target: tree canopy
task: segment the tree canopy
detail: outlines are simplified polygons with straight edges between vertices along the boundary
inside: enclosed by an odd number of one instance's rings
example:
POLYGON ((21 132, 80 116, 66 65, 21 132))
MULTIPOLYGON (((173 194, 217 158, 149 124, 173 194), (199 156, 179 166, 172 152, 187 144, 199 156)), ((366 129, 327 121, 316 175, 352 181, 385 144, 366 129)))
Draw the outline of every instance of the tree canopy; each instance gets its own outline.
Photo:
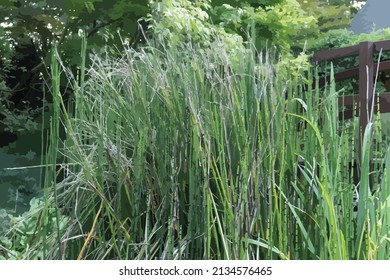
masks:
POLYGON ((275 44, 281 53, 301 52, 309 38, 318 38, 323 31, 346 27, 357 10, 352 4, 355 1, 339 0, 226 0, 159 0, 130 0, 66 0, 62 1, 50 0, 25 1, 19 0, 3 0, 0 4, 0 15, 3 20, 0 26, 0 38, 3 42, 0 52, 1 71, 0 76, 4 86, 15 92, 11 101, 16 105, 27 96, 36 96, 38 90, 34 85, 42 84, 41 73, 45 74, 51 49, 53 43, 57 44, 59 53, 66 64, 72 67, 80 64, 80 32, 84 32, 88 42, 88 49, 100 53, 120 50, 126 44, 135 47, 147 37, 163 36, 173 42, 182 42, 190 37, 193 41, 209 46, 216 42, 216 34, 233 54, 235 49, 241 48, 251 35, 256 37, 255 45, 259 50, 275 44), (248 27, 254 27, 251 32, 248 27))

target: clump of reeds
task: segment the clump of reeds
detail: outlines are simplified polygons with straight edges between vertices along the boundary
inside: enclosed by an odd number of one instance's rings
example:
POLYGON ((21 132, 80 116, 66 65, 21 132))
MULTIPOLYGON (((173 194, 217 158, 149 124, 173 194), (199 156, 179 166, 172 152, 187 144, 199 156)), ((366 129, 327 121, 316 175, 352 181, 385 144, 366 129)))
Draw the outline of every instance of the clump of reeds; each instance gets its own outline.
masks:
MULTIPOLYGON (((91 67, 86 70, 81 64, 82 77, 75 82, 74 105, 67 107, 63 102, 55 81, 60 79, 56 57, 52 62, 53 77, 54 111, 52 118, 52 140, 48 152, 52 166, 48 173, 43 216, 55 209, 57 222, 67 217, 67 228, 51 223, 51 234, 47 234, 47 245, 34 250, 45 250, 44 256, 52 258, 83 259, 353 259, 387 259, 389 255, 390 194, 389 189, 389 171, 381 167, 374 185, 370 185, 369 175, 372 170, 368 156, 373 139, 378 135, 375 124, 370 124, 366 131, 361 162, 361 181, 355 183, 348 164, 356 159, 354 138, 357 132, 356 123, 347 130, 338 119, 337 93, 334 84, 324 89, 310 87, 316 80, 312 69, 303 74, 306 78, 278 76, 278 64, 268 52, 258 53, 252 46, 240 55, 239 64, 231 65, 227 51, 221 46, 212 50, 204 50, 188 43, 185 47, 162 44, 149 45, 138 50, 127 49, 121 58, 95 56, 91 67), (55 184, 56 168, 60 164, 67 170, 63 182, 55 184), (359 207, 356 219, 353 208, 353 193, 359 183, 359 207), (58 140, 58 133, 61 122, 66 132, 66 139, 58 140)), ((390 161, 387 150, 382 160, 390 161)))

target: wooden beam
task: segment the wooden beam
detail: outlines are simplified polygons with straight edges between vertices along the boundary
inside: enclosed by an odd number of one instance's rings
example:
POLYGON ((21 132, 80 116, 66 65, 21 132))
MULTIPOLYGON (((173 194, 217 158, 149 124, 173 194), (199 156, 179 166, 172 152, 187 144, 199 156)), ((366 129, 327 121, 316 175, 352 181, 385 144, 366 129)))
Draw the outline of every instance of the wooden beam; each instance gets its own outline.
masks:
MULTIPOLYGON (((353 68, 343 71, 339 72, 334 75, 336 81, 340 81, 355 77, 358 77, 359 73, 359 68, 353 68)), ((390 70, 390 60, 386 61, 384 61, 379 63, 379 72, 390 70)), ((326 76, 328 77, 323 77, 319 79, 319 87, 324 86, 327 82, 329 85, 330 81, 330 76, 326 76)), ((378 68, 378 63, 374 63, 374 74, 376 74, 377 66, 378 68)))
MULTIPOLYGON (((359 68, 352 68, 354 69, 350 69, 340 72, 334 74, 335 81, 339 81, 348 79, 349 78, 358 77, 359 73, 359 68)), ((326 84, 330 84, 330 76, 326 76, 328 77, 321 77, 319 80, 319 86, 321 87, 325 85, 326 84)))
POLYGON ((374 42, 375 48, 375 52, 379 52, 382 48, 382 51, 386 51, 390 50, 390 40, 385 40, 383 41, 378 41, 374 42))
MULTIPOLYGON (((357 95, 354 95, 350 96, 342 96, 338 97, 338 102, 339 106, 349 106, 353 105, 354 109, 352 109, 340 110, 339 117, 340 120, 345 119, 349 119, 355 116, 359 116, 359 96, 357 95)), ((390 113, 390 93, 384 92, 380 93, 379 93, 374 96, 374 113, 378 113, 379 110, 382 113, 390 113)))
MULTIPOLYGON (((345 47, 327 50, 322 50, 314 53, 313 56, 313 62, 319 62, 329 60, 357 55, 359 54, 359 45, 355 45, 353 46, 345 47)), ((374 45, 374 52, 379 52, 382 48, 382 51, 386 51, 390 50, 390 40, 384 40, 382 41, 378 41, 372 42, 374 45)), ((368 43, 366 42, 361 42, 364 43, 368 43)))
POLYGON ((355 46, 340 48, 329 50, 324 50, 316 52, 313 56, 313 60, 314 62, 318 62, 340 58, 347 57, 360 54, 359 53, 359 45, 355 45, 355 46))

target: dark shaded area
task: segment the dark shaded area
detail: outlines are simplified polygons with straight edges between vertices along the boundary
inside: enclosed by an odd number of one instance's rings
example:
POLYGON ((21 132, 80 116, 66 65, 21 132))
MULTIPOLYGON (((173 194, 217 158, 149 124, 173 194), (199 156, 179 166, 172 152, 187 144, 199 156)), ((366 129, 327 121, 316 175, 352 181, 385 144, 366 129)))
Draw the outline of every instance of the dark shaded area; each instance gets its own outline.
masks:
POLYGON ((3 147, 4 147, 17 140, 17 136, 13 133, 6 131, 7 132, 2 132, 2 130, 0 127, 0 135, 1 133, 0 142, 0 148, 3 147))
POLYGON ((13 93, 10 99, 14 106, 12 109, 18 109, 20 110, 28 108, 36 108, 42 106, 42 82, 39 76, 39 66, 42 60, 41 56, 31 38, 24 36, 20 36, 16 42, 15 47, 15 54, 11 61, 14 68, 10 69, 5 81, 7 86, 13 91, 13 93))
MULTIPOLYGON (((17 135, 11 131, 16 130, 15 128, 7 127, 3 121, 8 117, 15 118, 23 114, 32 119, 38 118, 37 110, 33 109, 41 108, 43 104, 43 100, 42 81, 39 74, 42 60, 39 52, 31 38, 26 35, 21 35, 14 40, 14 54, 11 59, 11 66, 3 73, 2 78, 9 91, 3 103, 3 108, 7 108, 8 111, 0 112, 0 147, 3 147, 17 140, 17 135)), ((21 127, 25 124, 19 123, 21 127)), ((0 61, 3 66, 4 62, 0 61)))

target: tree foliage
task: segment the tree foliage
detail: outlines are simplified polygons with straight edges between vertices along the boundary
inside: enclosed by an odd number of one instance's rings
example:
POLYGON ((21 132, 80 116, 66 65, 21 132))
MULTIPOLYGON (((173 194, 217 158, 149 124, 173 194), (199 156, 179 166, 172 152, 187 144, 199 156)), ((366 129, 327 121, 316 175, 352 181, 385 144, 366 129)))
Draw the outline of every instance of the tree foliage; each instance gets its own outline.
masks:
POLYGON ((275 44, 286 52, 290 51, 291 47, 295 47, 302 48, 306 37, 314 36, 317 32, 317 21, 315 17, 310 15, 302 9, 299 3, 295 0, 265 1, 232 1, 211 1, 214 5, 210 12, 213 22, 226 29, 227 31, 239 34, 245 39, 248 39, 247 28, 245 27, 255 24, 256 30, 257 46, 260 50, 268 45, 275 44))
POLYGON ((352 4, 357 1, 343 0, 297 0, 303 9, 310 15, 316 18, 318 22, 319 32, 325 32, 334 29, 347 28, 354 15, 358 12, 358 8, 352 4))
MULTIPOLYGON (((122 46, 121 39, 126 40, 131 43, 136 44, 135 38, 139 38, 139 19, 146 16, 149 8, 147 1, 141 0, 128 1, 124 0, 66 0, 62 1, 50 0, 24 1, 18 0, 9 0, 0 2, 0 17, 4 19, 2 23, 3 34, 2 39, 7 41, 7 45, 13 53, 12 57, 5 55, 1 57, 2 68, 7 70, 0 73, 2 82, 14 92, 10 95, 4 92, 3 96, 8 96, 11 111, 42 107, 42 88, 49 72, 47 66, 49 62, 53 43, 58 45, 58 51, 65 64, 74 70, 73 75, 77 72, 77 65, 80 65, 80 52, 81 40, 79 35, 80 31, 84 32, 88 38, 88 49, 100 53, 107 50, 106 46, 111 46, 111 49, 122 46), (123 38, 119 37, 118 32, 123 33, 123 38), (11 68, 4 67, 11 62, 11 68)), ((1 52, 7 52, 5 46, 1 52)), ((62 86, 66 88, 66 80, 62 86)))
MULTIPOLYGON (((1 104, 3 108, 0 114, 0 134, 7 130, 14 130, 23 127, 26 118, 34 118, 40 114, 38 108, 42 107, 44 85, 49 81, 48 77, 49 71, 48 67, 53 43, 58 45, 58 51, 62 59, 67 66, 73 68, 73 75, 77 74, 77 65, 80 65, 80 51, 81 41, 78 35, 81 30, 88 36, 88 49, 100 53, 113 48, 122 46, 121 41, 122 39, 134 44, 139 41, 139 19, 147 15, 148 9, 148 2, 143 0, 93 0, 89 1, 81 0, 65 0, 61 1, 49 0, 24 1, 20 0, 7 0, 0 2, 1 31, 0 36, 2 41, 0 64, 2 69, 0 74, 1 90, 1 104), (122 38, 118 35, 118 31, 123 34, 122 38)), ((64 92, 68 84, 64 80, 62 86, 64 92)))

